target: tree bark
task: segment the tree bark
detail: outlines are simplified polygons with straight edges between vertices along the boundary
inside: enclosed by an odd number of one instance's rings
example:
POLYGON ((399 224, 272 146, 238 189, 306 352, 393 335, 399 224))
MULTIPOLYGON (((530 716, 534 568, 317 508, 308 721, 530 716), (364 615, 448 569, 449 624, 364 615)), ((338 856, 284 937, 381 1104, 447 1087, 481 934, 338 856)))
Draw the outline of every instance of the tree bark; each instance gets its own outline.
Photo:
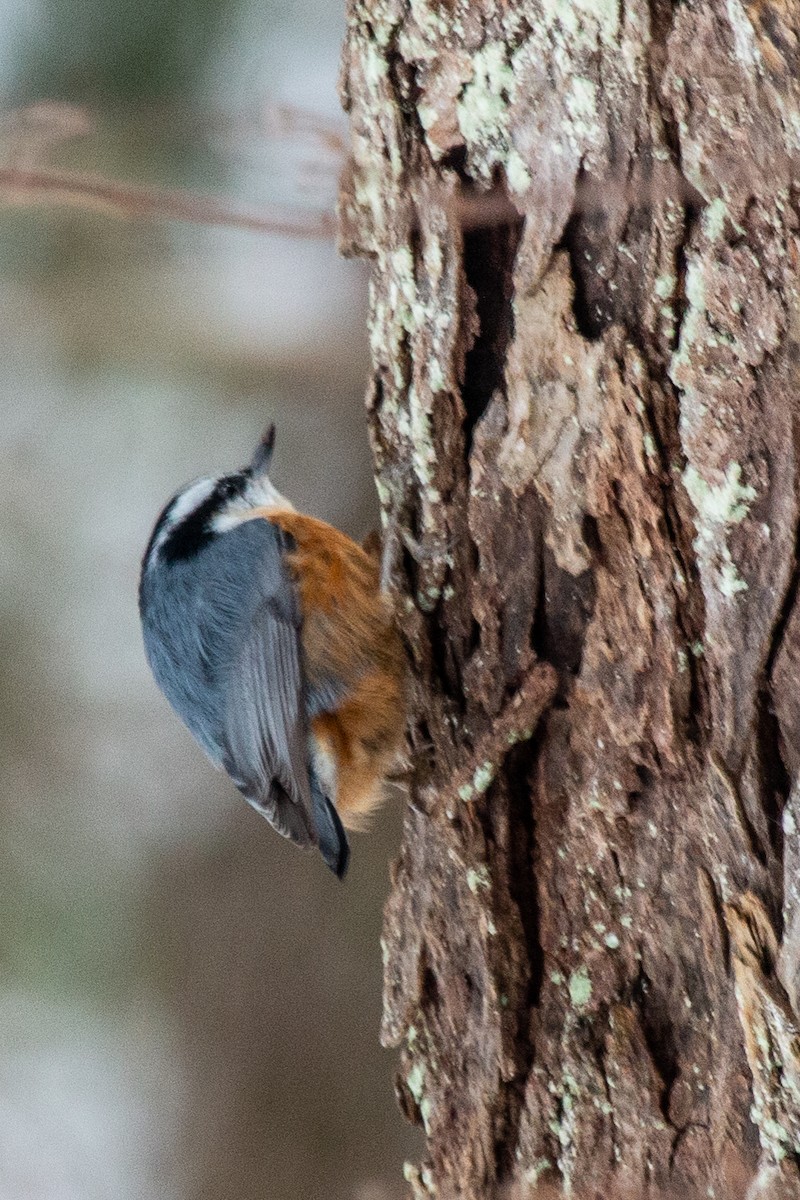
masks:
POLYGON ((400 540, 392 584, 413 673, 413 788, 385 920, 385 1043, 401 1047, 401 1106, 428 1136, 425 1161, 407 1171, 416 1196, 488 1197, 544 1184, 574 1196, 800 1196, 799 954, 800 606, 798 602, 798 143, 800 139, 800 8, 795 1, 627 2, 351 0, 342 85, 353 137, 353 163, 340 200, 344 248, 372 258, 370 422, 386 536, 400 540))

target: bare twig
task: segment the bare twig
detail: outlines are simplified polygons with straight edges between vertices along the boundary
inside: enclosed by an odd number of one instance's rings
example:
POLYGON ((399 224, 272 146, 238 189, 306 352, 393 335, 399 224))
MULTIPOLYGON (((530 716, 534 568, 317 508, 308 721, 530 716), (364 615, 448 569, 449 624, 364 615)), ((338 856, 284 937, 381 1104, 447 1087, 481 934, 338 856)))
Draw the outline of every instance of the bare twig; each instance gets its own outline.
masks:
POLYGON ((168 218, 198 224, 220 225, 254 232, 310 239, 333 238, 335 229, 334 213, 273 208, 254 210, 233 207, 228 201, 177 189, 164 189, 111 180, 98 174, 64 171, 45 168, 34 168, 0 167, 0 201, 10 205, 63 205, 98 211, 126 218, 168 218))

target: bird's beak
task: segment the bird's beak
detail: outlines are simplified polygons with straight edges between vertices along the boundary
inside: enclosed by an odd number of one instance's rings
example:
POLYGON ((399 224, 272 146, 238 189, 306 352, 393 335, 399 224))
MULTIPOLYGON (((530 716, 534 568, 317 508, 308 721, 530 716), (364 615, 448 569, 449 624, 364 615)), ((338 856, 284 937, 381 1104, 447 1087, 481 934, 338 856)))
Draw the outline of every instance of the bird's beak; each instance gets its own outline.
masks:
POLYGON ((250 472, 252 476, 257 477, 267 473, 271 463, 275 440, 275 423, 270 423, 263 435, 250 464, 250 472))

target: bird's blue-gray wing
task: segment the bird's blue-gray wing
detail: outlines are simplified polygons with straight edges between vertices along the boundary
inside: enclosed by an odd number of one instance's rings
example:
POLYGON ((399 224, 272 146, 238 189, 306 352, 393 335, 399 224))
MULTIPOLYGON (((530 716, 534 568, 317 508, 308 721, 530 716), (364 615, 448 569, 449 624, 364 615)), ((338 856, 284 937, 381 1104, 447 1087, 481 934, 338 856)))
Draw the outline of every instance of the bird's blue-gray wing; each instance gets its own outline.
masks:
POLYGON ((282 582, 269 580, 261 601, 253 611, 238 652, 231 665, 224 708, 224 766, 251 805, 261 812, 280 833, 300 844, 317 843, 308 770, 308 742, 298 628, 290 617, 289 596, 274 595, 276 590, 293 587, 289 578, 282 582))

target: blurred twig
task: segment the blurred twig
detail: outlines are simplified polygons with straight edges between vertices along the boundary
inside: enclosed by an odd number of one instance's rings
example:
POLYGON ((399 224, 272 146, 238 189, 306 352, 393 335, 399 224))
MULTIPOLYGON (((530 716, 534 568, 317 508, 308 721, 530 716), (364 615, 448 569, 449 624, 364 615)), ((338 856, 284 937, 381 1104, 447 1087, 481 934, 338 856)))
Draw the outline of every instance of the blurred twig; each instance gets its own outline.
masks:
MULTIPOLYGON (((44 101, 8 112, 0 117, 0 145, 3 161, 0 167, 0 204, 20 206, 41 205, 74 207, 129 218, 168 218, 196 224, 220 225, 255 232, 298 238, 333 239, 336 225, 333 209, 304 209, 297 207, 241 207, 222 197, 205 196, 189 190, 164 188, 111 179, 99 173, 59 169, 48 165, 47 158, 57 145, 92 133, 96 123, 85 106, 44 101)), ((272 136, 279 126, 285 136, 293 129, 285 108, 264 116, 267 135, 272 136)), ((345 144, 325 122, 317 123, 318 135, 329 151, 344 156, 345 144)), ((303 129, 308 134, 314 124, 311 114, 294 113, 295 130, 303 129)))
POLYGON ((111 180, 98 174, 65 171, 46 168, 24 168, 0 166, 0 200, 11 205, 67 205, 132 218, 152 217, 175 219, 196 224, 222 225, 255 232, 302 238, 333 238, 336 226, 334 213, 271 208, 247 209, 235 207, 223 199, 203 196, 186 190, 152 187, 111 180))

